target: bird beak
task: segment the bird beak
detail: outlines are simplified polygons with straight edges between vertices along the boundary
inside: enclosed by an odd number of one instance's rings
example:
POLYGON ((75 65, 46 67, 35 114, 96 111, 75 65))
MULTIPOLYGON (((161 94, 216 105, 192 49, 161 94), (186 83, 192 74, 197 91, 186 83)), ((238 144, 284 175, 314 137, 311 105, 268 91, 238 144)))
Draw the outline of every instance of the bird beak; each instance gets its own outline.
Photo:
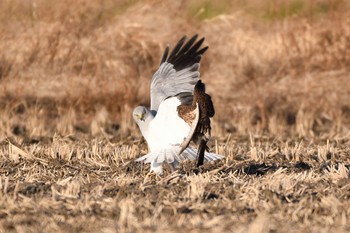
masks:
POLYGON ((136 118, 142 121, 144 121, 144 119, 143 114, 135 114, 136 118))

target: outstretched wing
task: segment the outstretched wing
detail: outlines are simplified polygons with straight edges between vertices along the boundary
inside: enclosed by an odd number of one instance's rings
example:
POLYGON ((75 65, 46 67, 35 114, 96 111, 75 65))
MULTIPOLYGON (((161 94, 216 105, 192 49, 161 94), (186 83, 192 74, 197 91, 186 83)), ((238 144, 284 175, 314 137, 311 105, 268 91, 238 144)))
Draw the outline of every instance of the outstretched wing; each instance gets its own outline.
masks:
MULTIPOLYGON (((205 39, 204 37, 197 41, 198 35, 196 35, 186 42, 186 36, 182 37, 169 55, 169 47, 166 48, 161 61, 159 69, 155 73, 151 81, 151 110, 157 111, 161 102, 167 97, 176 95, 183 92, 188 92, 193 93, 194 87, 198 80, 200 75, 199 71, 199 63, 204 53, 208 48, 208 47, 201 48, 202 45, 205 39)), ((189 103, 191 103, 191 99, 189 103)))

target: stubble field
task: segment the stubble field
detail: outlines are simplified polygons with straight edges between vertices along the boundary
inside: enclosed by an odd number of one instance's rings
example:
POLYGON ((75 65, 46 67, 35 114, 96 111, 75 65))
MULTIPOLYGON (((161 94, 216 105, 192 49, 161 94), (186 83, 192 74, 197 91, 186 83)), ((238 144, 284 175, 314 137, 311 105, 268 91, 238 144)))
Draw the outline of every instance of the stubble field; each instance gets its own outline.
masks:
POLYGON ((350 84, 350 5, 345 1, 261 1, 255 0, 243 1, 111 1, 29 1, 0 1, 0 232, 350 232, 350 84), (147 146, 131 117, 132 109, 139 104, 148 105, 150 80, 159 63, 162 52, 167 44, 173 45, 185 34, 191 36, 197 33, 205 38, 209 49, 201 62, 201 76, 216 107, 210 151, 225 155, 225 159, 197 168, 190 162, 185 162, 174 174, 168 169, 162 177, 149 174, 149 166, 133 161, 147 152, 147 146))

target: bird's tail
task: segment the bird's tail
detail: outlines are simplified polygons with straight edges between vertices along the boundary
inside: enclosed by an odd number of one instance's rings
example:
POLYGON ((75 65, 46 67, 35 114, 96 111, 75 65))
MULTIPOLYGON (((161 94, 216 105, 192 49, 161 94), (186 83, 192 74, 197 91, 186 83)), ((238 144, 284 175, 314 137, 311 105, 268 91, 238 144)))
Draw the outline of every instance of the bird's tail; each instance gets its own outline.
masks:
MULTIPOLYGON (((198 151, 197 150, 190 147, 187 147, 182 154, 187 157, 187 158, 191 160, 195 160, 197 159, 197 155, 198 151)), ((222 155, 213 153, 205 152, 204 157, 204 162, 209 162, 217 160, 224 158, 224 156, 222 155)))
MULTIPOLYGON (((180 147, 171 147, 173 148, 169 148, 161 150, 151 152, 135 160, 135 161, 139 162, 143 161, 146 163, 150 163, 154 161, 158 163, 167 163, 172 164, 184 161, 185 160, 196 160, 197 158, 197 150, 190 147, 187 147, 179 156, 178 154, 181 149, 180 147)), ((204 162, 209 162, 217 160, 224 158, 224 156, 222 155, 217 154, 213 153, 205 152, 204 157, 204 162)))

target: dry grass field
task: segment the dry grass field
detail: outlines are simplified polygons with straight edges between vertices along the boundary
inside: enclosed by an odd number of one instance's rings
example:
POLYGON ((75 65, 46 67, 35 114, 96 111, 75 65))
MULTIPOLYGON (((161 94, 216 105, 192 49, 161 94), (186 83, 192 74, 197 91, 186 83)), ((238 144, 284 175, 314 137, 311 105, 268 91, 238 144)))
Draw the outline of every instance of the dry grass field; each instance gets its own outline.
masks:
POLYGON ((292 0, 198 0, 161 1, 115 0, 78 1, 30 0, 2 0, 0 4, 0 232, 272 232, 350 232, 350 4, 344 0, 316 0, 312 1, 292 0), (148 105, 150 80, 159 63, 162 52, 167 44, 173 45, 185 34, 191 36, 197 33, 205 38, 209 49, 201 63, 201 76, 216 107, 210 150, 225 155, 225 159, 197 168, 190 162, 185 162, 175 174, 168 170, 160 177, 148 174, 149 165, 134 162, 135 158, 147 152, 147 146, 131 117, 132 109, 139 104, 148 105))

